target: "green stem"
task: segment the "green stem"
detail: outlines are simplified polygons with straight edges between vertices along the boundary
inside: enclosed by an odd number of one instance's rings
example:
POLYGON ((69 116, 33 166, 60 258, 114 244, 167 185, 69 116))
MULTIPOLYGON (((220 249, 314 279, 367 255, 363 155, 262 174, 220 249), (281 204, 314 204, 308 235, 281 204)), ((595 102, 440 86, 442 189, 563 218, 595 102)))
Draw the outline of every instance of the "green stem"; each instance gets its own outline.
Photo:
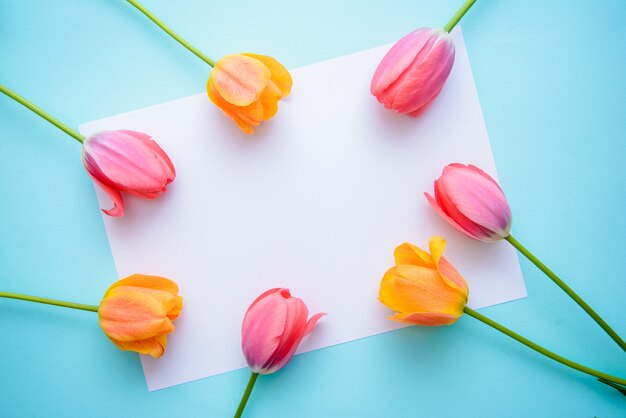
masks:
POLYGON ((243 412, 251 393, 254 386, 259 375, 258 373, 252 372, 250 377, 244 393, 234 416, 236 418, 240 418, 243 412))
POLYGON ((76 309, 88 311, 98 312, 99 307, 94 305, 81 304, 77 303, 69 302, 58 300, 39 297, 21 294, 6 292, 0 292, 0 297, 22 300, 39 303, 60 306, 68 308, 76 309))
POLYGON ((37 114, 81 143, 83 142, 84 136, 63 123, 42 109, 0 83, 0 91, 37 114))
POLYGON ((613 376, 590 368, 563 357, 531 341, 487 317, 465 306, 464 312, 469 315, 516 340, 521 343, 538 352, 558 362, 574 369, 607 381, 622 385, 626 384, 626 379, 613 376))
POLYGON ((538 259, 518 241, 511 235, 504 238, 544 273, 571 298, 610 336, 625 352, 626 350, 626 344, 622 338, 578 295, 552 271, 538 259))
POLYGON ((173 38, 187 49, 205 62, 212 67, 214 67, 216 63, 200 51, 191 45, 166 25, 143 6, 139 2, 135 0, 126 0, 131 4, 173 38))
POLYGON ((443 28, 446 32, 450 32, 467 12, 473 5, 477 0, 466 0, 465 2, 450 20, 443 28))

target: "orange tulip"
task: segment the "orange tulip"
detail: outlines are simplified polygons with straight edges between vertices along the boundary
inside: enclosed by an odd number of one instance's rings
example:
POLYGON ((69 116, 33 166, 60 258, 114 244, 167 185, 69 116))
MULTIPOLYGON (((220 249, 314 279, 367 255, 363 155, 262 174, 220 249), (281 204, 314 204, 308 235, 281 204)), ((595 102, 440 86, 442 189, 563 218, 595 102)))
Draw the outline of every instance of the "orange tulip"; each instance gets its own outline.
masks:
POLYGON ((394 253, 396 265, 387 271, 381 282, 379 296, 379 300, 390 309, 397 311, 390 319, 417 325, 428 326, 451 325, 463 314, 463 309, 467 303, 469 290, 466 281, 442 255, 445 247, 445 240, 441 237, 431 237, 429 244, 431 255, 412 244, 405 243, 397 247, 394 253))
POLYGON ((249 53, 242 53, 225 56, 215 64, 207 83, 207 94, 211 101, 216 105, 229 117, 234 120, 241 130, 247 134, 254 133, 254 127, 259 126, 261 122, 269 119, 277 113, 279 100, 289 95, 292 85, 292 79, 285 67, 272 57, 249 53))
POLYGON ((166 336, 174 330, 173 322, 179 315, 182 309, 183 299, 178 294, 178 287, 175 282, 161 277, 136 274, 116 282, 107 290, 98 309, 99 323, 105 333, 120 349, 134 351, 157 358, 162 356, 166 347, 166 336))

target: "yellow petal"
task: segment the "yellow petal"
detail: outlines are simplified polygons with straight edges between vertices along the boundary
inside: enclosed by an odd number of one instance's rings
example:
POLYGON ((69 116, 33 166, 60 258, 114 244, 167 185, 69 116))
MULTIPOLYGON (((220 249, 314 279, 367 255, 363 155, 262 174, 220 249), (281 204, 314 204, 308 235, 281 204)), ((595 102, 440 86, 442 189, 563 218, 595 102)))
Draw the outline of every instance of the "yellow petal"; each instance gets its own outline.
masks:
POLYGON ((218 61, 211 73, 216 90, 223 99, 229 103, 236 106, 247 106, 258 100, 265 89, 271 77, 271 73, 267 66, 260 60, 252 57, 241 54, 236 54, 227 56, 218 61))
POLYGON ((288 70, 279 62, 275 59, 269 56, 251 53, 244 53, 243 55, 258 59, 266 65, 271 74, 271 79, 281 91, 282 97, 287 97, 290 93, 293 83, 292 78, 288 70))
POLYGON ((443 253, 446 246, 446 242, 444 238, 439 236, 433 236, 429 241, 429 246, 435 266, 443 278, 448 284, 450 286, 459 290, 467 295, 469 291, 466 281, 448 261, 443 257, 443 253))
POLYGON ((409 243, 403 243, 395 249, 394 256, 396 265, 406 264, 434 268, 435 266, 431 255, 416 246, 409 243))

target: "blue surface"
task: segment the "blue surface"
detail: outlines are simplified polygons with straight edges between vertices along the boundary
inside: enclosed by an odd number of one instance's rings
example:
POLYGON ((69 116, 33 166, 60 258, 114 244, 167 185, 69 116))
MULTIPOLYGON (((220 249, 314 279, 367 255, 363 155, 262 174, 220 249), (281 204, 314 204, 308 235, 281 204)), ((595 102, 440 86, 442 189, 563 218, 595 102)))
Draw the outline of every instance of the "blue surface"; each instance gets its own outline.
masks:
MULTIPOLYGON (((514 211, 514 233, 582 295, 622 334, 626 336, 626 316, 623 241, 626 232, 624 186, 626 75, 626 6, 621 0, 599 2, 534 0, 522 2, 478 2, 462 22, 481 102, 503 185, 514 211)), ((410 328, 299 356, 279 374, 259 379, 246 412, 248 417, 613 417, 626 417, 626 398, 592 379, 543 358, 472 319, 463 318, 451 328, 410 328)), ((209 68, 121 0, 0 0, 0 80, 76 128, 81 123, 203 91, 209 68)), ((249 376, 246 369, 148 394, 138 356, 117 350, 101 332, 93 314, 0 299, 0 417, 231 416, 249 376)), ((79 144, 5 97, 0 97, 0 289, 96 304, 116 275, 92 185, 79 160, 79 144)), ((145 0, 145 5, 211 57, 246 50, 272 54, 292 68, 394 41, 418 26, 444 25, 461 0, 376 2, 319 0, 311 2, 235 0, 226 2, 145 0)), ((533 266, 521 260, 529 295, 527 299, 487 309, 482 312, 568 357, 610 373, 626 375, 626 357, 610 339, 533 266)))

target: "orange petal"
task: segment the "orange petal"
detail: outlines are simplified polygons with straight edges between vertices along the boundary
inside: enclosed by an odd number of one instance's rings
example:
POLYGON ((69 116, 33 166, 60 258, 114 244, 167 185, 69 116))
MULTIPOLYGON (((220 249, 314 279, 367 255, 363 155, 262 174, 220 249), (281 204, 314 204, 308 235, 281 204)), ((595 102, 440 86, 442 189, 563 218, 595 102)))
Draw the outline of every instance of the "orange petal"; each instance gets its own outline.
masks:
POLYGON ((170 310, 175 308, 179 302, 179 297, 172 295, 168 292, 150 289, 142 289, 124 286, 111 289, 103 299, 98 310, 99 322, 104 332, 113 339, 121 341, 130 341, 147 339, 164 332, 170 332, 175 328, 167 315, 170 310))
POLYGON ((270 80, 267 87, 261 96, 260 100, 263 110, 263 120, 268 120, 276 114, 278 110, 278 102, 281 97, 281 92, 274 82, 270 80))
POLYGON ((126 351, 134 351, 143 354, 148 354, 155 358, 159 358, 164 354, 166 346, 166 335, 162 334, 148 339, 137 341, 131 341, 125 342, 112 339, 111 340, 119 349, 126 351))
POLYGON ((403 243, 395 249, 394 256, 396 265, 406 264, 434 268, 435 266, 431 255, 416 246, 409 243, 403 243))
POLYGON ((450 325, 457 321, 461 315, 450 314, 431 312, 415 312, 417 313, 403 314, 397 313, 389 318, 393 320, 422 326, 435 326, 450 325))
POLYGON ((260 60, 252 57, 240 54, 236 54, 227 56, 218 61, 211 73, 211 77, 214 81, 215 89, 224 100, 235 106, 247 106, 258 100, 266 87, 271 77, 271 73, 267 66, 260 60))
POLYGON ((287 97, 290 93, 293 83, 292 78, 288 70, 279 62, 275 59, 269 56, 250 53, 244 53, 243 55, 255 58, 267 66, 271 74, 271 79, 281 91, 282 97, 287 97))
POLYGON ((256 102, 247 107, 243 108, 235 106, 229 103, 221 97, 215 87, 212 76, 210 76, 207 83, 207 94, 211 101, 217 106, 229 117, 235 121, 235 122, 244 133, 251 134, 254 132, 254 126, 258 126, 262 117, 263 108, 262 104, 256 102), (246 109, 248 110, 248 114, 246 113, 246 109), (258 119, 253 117, 258 116, 258 119), (259 110, 261 114, 259 115, 259 110))
POLYGON ((178 294, 178 287, 176 283, 171 280, 157 276, 151 276, 138 274, 134 274, 118 281, 110 286, 107 292, 117 287, 124 286, 134 286, 144 288, 148 288, 165 291, 174 295, 178 294))

